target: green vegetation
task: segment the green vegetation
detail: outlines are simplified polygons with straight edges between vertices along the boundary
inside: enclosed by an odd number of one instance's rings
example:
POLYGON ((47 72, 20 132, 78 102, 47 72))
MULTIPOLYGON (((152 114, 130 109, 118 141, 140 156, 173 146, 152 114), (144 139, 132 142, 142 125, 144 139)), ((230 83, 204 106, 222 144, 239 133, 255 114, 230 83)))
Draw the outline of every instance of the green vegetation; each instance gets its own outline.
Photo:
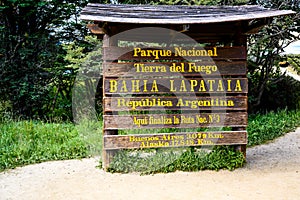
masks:
POLYGON ((80 137, 72 124, 45 123, 34 121, 21 121, 17 122, 7 122, 0 124, 0 166, 0 171, 18 166, 29 164, 42 162, 50 160, 56 160, 80 158, 86 157, 88 154, 86 145, 80 137))
POLYGON ((245 162, 244 158, 241 152, 234 151, 233 147, 216 147, 207 154, 207 150, 197 149, 199 148, 179 148, 174 150, 166 149, 151 150, 121 151, 115 156, 109 170, 111 172, 120 172, 124 173, 133 172, 140 172, 143 174, 158 173, 163 172, 161 173, 173 172, 178 170, 183 171, 196 171, 209 169, 210 170, 214 170, 225 169, 232 170, 239 167, 243 166, 245 162))
POLYGON ((300 110, 296 111, 290 111, 283 110, 276 112, 271 112, 264 115, 263 114, 251 115, 249 118, 249 122, 247 132, 248 130, 248 145, 250 146, 262 144, 281 136, 285 133, 295 130, 295 128, 300 126, 300 110))
MULTIPOLYGON (((2 121, 0 125, 0 171, 7 169, 11 169, 19 166, 53 160, 77 159, 101 154, 102 136, 101 138, 102 127, 102 123, 97 121, 92 121, 85 119, 76 125, 69 123, 46 123, 38 121, 21 121, 15 122, 10 120, 2 121)), ((132 150, 120 151, 115 157, 110 170, 112 172, 133 172, 133 171, 145 173, 172 172, 177 170, 186 171, 194 171, 207 169, 214 170, 225 169, 232 170, 242 166, 245 162, 241 153, 236 151, 231 147, 215 147, 214 149, 198 148, 153 149, 141 150, 132 150)), ((300 126, 300 111, 292 111, 282 110, 277 112, 271 112, 265 115, 261 114, 253 115, 249 116, 248 137, 248 146, 258 145, 274 139, 300 126)))

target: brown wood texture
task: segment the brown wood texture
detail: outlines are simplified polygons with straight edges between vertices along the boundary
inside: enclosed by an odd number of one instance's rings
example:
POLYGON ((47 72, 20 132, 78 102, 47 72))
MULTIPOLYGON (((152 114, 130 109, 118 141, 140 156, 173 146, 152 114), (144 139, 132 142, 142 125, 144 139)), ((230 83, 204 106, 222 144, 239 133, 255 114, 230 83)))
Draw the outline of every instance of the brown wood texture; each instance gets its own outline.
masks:
POLYGON ((235 131, 237 132, 229 131, 224 131, 222 132, 195 132, 173 133, 148 134, 125 135, 121 136, 104 136, 104 149, 123 149, 146 148, 153 148, 176 147, 193 146, 222 145, 226 145, 247 144, 247 135, 246 131, 235 131))
MULTIPOLYGON (((108 23, 107 26, 109 28, 108 32, 119 40, 122 41, 147 42, 159 43, 166 44, 179 44, 179 45, 192 43, 193 44, 199 43, 200 40, 203 43, 208 43, 216 41, 222 42, 219 44, 224 44, 224 42, 232 40, 236 35, 236 31, 241 25, 241 23, 237 24, 237 22, 234 23, 219 23, 209 27, 209 28, 205 25, 201 24, 197 24, 189 25, 188 31, 184 31, 187 26, 181 25, 164 25, 159 27, 154 25, 148 26, 146 25, 141 28, 141 25, 135 24, 127 24, 117 25, 112 23, 108 23)), ((245 32, 249 29, 245 28, 245 32)))
POLYGON ((145 51, 149 50, 156 51, 158 56, 154 56, 153 54, 148 54, 148 52, 146 56, 141 56, 140 52, 136 53, 137 55, 135 57, 134 47, 103 47, 103 59, 108 61, 121 60, 188 60, 218 60, 246 60, 247 56, 246 47, 216 47, 216 50, 214 47, 198 48, 186 47, 162 48, 154 47, 140 48, 145 51), (196 56, 202 54, 196 54, 196 52, 204 51, 202 50, 211 51, 214 53, 213 56, 196 56), (181 52, 185 52, 189 50, 193 50, 192 54, 184 56, 179 56, 185 54, 181 53, 183 54, 176 53, 175 48, 181 52), (168 51, 171 51, 171 56, 164 54, 168 51), (216 51, 217 56, 214 56, 216 51))
POLYGON ((111 22, 125 23, 148 24, 192 24, 196 23, 203 24, 223 22, 236 21, 251 20, 261 18, 268 18, 276 16, 292 14, 296 12, 285 10, 280 10, 268 9, 258 6, 207 6, 184 6, 180 5, 166 6, 161 5, 157 6, 149 5, 128 5, 120 4, 116 5, 108 4, 88 4, 81 12, 80 18, 84 20, 111 22))
POLYGON ((120 24, 108 23, 109 28, 110 32, 121 40, 130 41, 153 41, 165 43, 172 38, 168 37, 176 32, 176 37, 173 37, 172 40, 175 44, 175 41, 179 42, 180 41, 193 41, 192 37, 194 40, 200 36, 204 39, 209 37, 209 39, 218 38, 218 39, 223 38, 223 40, 226 40, 226 37, 234 36, 237 27, 241 25, 236 22, 232 22, 228 23, 217 23, 212 26, 207 27, 207 25, 203 24, 195 24, 189 25, 188 31, 182 31, 186 29, 182 24, 174 25, 166 24, 162 25, 158 25, 150 24, 152 25, 143 24, 143 29, 139 30, 141 24, 120 24), (167 29, 163 33, 161 32, 163 29, 167 29), (126 32, 131 29, 135 30, 133 31, 126 32), (156 31, 158 27, 161 31, 156 31))
MULTIPOLYGON (((103 147, 102 152, 102 162, 103 160, 102 168, 106 171, 109 167, 110 163, 111 163, 116 152, 116 150, 105 150, 103 147)), ((103 47, 116 46, 118 42, 115 38, 108 37, 110 36, 106 34, 103 37, 103 47)), ((102 126, 103 132, 103 136, 112 135, 118 135, 118 130, 104 130, 104 129, 102 126)), ((112 112, 106 112, 106 115, 112 115, 112 112)), ((104 63, 106 62, 104 61, 103 61, 104 63)), ((104 142, 103 140, 102 143, 104 142)), ((103 145, 104 147, 104 144, 103 145)))
POLYGON ((105 78, 104 83, 104 95, 125 94, 201 94, 213 94, 220 93, 218 94, 231 93, 248 93, 248 85, 247 78, 225 78, 221 79, 213 78, 172 78, 174 79, 167 78, 149 79, 151 78, 139 79, 111 79, 105 78))
POLYGON ((235 112, 231 113, 204 113, 176 114, 158 114, 138 115, 134 114, 130 115, 104 115, 104 130, 129 129, 140 129, 163 128, 187 128, 210 127, 222 127, 226 126, 235 127, 247 127, 247 122, 248 116, 246 112, 235 112))
POLYGON ((104 112, 123 111, 145 111, 152 110, 150 111, 159 110, 189 110, 193 111, 198 110, 225 110, 229 111, 236 110, 247 110, 247 96, 237 96, 203 97, 161 97, 157 96, 155 97, 105 97, 103 103, 104 101, 104 112))
POLYGON ((200 77, 208 76, 212 76, 229 75, 233 76, 242 75, 246 75, 247 69, 247 65, 246 61, 231 61, 233 62, 226 61, 206 62, 208 61, 204 62, 149 62, 137 62, 121 63, 109 62, 103 65, 103 75, 106 77, 135 77, 139 76, 146 77, 160 76, 164 76, 164 77, 177 75, 188 76, 195 76, 193 77, 202 76, 200 77))
POLYGON ((94 34, 100 35, 98 34, 102 35, 105 34, 104 30, 97 25, 99 24, 87 24, 87 28, 94 34))

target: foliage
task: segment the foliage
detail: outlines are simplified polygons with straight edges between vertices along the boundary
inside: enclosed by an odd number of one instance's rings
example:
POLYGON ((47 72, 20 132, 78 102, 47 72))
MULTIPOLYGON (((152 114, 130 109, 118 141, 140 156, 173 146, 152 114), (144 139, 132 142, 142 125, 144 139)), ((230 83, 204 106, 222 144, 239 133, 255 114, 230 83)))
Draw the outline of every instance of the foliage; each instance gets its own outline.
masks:
POLYGON ((77 75, 76 80, 73 86, 73 113, 75 120, 81 120, 77 118, 84 118, 88 117, 95 120, 95 116, 101 114, 102 108, 102 75, 101 77, 102 69, 102 41, 98 40, 96 36, 86 36, 84 40, 84 46, 82 42, 72 42, 64 44, 63 47, 67 53, 64 59, 69 62, 68 68, 74 69, 78 72, 77 75))
POLYGON ((0 2, 0 69, 1 73, 0 86, 0 100, 9 101, 11 102, 12 111, 15 117, 34 118, 42 118, 54 111, 57 106, 63 107, 64 111, 71 112, 70 109, 71 86, 76 72, 65 67, 64 55, 65 53, 60 44, 70 40, 82 40, 82 35, 86 34, 85 30, 79 22, 77 18, 79 11, 88 1, 63 1, 53 0, 49 1, 35 0, 8 0, 0 2))
POLYGON ((102 131, 103 123, 102 121, 87 119, 89 118, 83 118, 75 125, 75 129, 76 129, 78 133, 80 138, 87 148, 88 156, 96 156, 101 155, 102 149, 102 131))
POLYGON ((163 149, 155 150, 154 154, 150 152, 147 157, 147 152, 141 151, 121 151, 115 156, 113 161, 110 166, 109 171, 112 172, 121 172, 125 173, 134 172, 141 172, 144 174, 157 173, 161 172, 165 173, 177 171, 177 170, 184 171, 196 171, 208 169, 211 170, 227 169, 232 170, 239 167, 243 166, 245 161, 242 153, 234 151, 232 147, 215 147, 215 149, 208 153, 204 151, 193 148, 188 148, 181 150, 165 150, 163 149))
POLYGON ((260 112, 267 112, 267 111, 287 108, 289 110, 299 109, 300 107, 300 82, 288 76, 282 76, 279 81, 275 83, 268 83, 265 88, 262 97, 260 104, 260 112))
MULTIPOLYGON (((299 8, 300 4, 292 0, 267 0, 252 2, 268 8, 281 9, 290 9, 298 12, 296 15, 275 18, 273 22, 265 27, 259 32, 257 34, 251 35, 248 41, 248 50, 249 60, 248 64, 249 82, 250 110, 254 112, 263 108, 264 106, 262 101, 270 88, 276 89, 276 85, 281 81, 282 76, 280 72, 278 63, 282 61, 280 55, 284 50, 284 48, 294 41, 299 40, 300 35, 296 33, 300 32, 300 21, 299 8)), ((285 88, 281 88, 277 93, 283 92, 285 88)), ((273 102, 271 98, 268 104, 272 104, 273 102)))
POLYGON ((36 121, 20 121, 16 122, 10 121, 6 121, 0 124, 0 171, 13 168, 24 165, 42 162, 50 160, 58 160, 80 158, 86 157, 88 154, 88 148, 72 124, 45 123, 36 121))
POLYGON ((249 124, 247 129, 248 133, 248 144, 249 146, 258 145, 274 139, 290 131, 295 130, 296 127, 300 126, 300 110, 296 111, 292 111, 282 110, 281 111, 275 112, 271 112, 264 115, 263 114, 251 115, 249 118, 249 124))
POLYGON ((300 55, 288 55, 287 57, 288 63, 290 63, 292 67, 299 76, 300 74, 300 55))

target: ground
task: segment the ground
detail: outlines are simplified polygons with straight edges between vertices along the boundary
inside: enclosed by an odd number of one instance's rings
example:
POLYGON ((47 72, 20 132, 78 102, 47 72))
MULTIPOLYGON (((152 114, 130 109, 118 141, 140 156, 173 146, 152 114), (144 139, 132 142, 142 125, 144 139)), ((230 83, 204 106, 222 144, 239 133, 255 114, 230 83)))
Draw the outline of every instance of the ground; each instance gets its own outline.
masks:
POLYGON ((300 198, 300 127, 295 132, 289 133, 282 137, 268 144, 262 145, 247 149, 247 163, 245 167, 232 171, 220 170, 222 171, 178 172, 166 174, 160 174, 141 176, 138 174, 115 174, 107 173, 97 168, 98 162, 98 158, 94 158, 79 160, 60 161, 48 162, 23 167, 0 173, 0 200, 6 200, 11 199, 16 200, 25 199, 36 200, 49 199, 54 200, 70 199, 74 200, 78 199, 121 200, 149 200, 175 200, 224 199, 228 199, 232 200, 237 199, 263 199, 294 200, 300 198))

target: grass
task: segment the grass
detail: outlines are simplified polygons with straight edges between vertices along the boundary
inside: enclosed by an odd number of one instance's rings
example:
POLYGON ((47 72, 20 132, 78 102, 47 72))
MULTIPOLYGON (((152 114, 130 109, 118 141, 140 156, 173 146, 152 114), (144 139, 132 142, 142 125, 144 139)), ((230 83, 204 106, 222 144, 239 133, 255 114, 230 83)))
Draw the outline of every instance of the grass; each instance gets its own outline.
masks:
POLYGON ((44 123, 37 121, 21 121, 15 122, 12 121, 8 122, 0 123, 0 171, 13 168, 20 166, 52 160, 59 160, 68 159, 83 158, 88 156, 88 150, 86 145, 75 128, 73 124, 44 123))
POLYGON ((263 115, 259 114, 249 116, 249 122, 247 130, 248 132, 248 146, 252 146, 262 144, 272 140, 283 135, 288 132, 295 130, 295 128, 300 126, 300 110, 296 111, 281 110, 277 112, 271 112, 263 115))
MULTIPOLYGON (((0 122, 0 171, 14 168, 19 166, 53 160, 78 159, 96 155, 101 155, 102 135, 102 123, 97 121, 82 120, 79 124, 75 125, 71 123, 46 123, 38 121, 13 121, 9 120, 0 122)), ((215 147, 214 149, 196 148, 177 148, 163 149, 133 150, 120 151, 115 157, 110 169, 113 172, 132 172, 134 171, 144 173, 171 172, 178 170, 185 171, 195 171, 207 169, 213 170, 226 169, 232 170, 242 166, 245 161, 240 152, 236 152, 232 147, 215 147)), ((271 112, 265 115, 259 114, 249 116, 248 137, 248 146, 258 145, 274 139, 300 126, 300 111, 289 111, 284 110, 276 112, 271 112)), ((165 132, 169 132, 174 130, 159 130, 165 132)), ((130 131, 134 134, 136 132, 130 131)))
POLYGON ((119 151, 110 166, 109 171, 112 172, 128 173, 129 172, 140 172, 141 174, 164 173, 173 172, 178 170, 183 171, 196 171, 209 169, 210 170, 214 170, 225 169, 232 170, 239 167, 243 166, 244 162, 244 158, 241 152, 234 151, 232 147, 226 146, 220 146, 208 151, 211 153, 207 153, 207 150, 195 148, 190 148, 164 149, 160 149, 149 151, 145 150, 125 151, 119 151))

